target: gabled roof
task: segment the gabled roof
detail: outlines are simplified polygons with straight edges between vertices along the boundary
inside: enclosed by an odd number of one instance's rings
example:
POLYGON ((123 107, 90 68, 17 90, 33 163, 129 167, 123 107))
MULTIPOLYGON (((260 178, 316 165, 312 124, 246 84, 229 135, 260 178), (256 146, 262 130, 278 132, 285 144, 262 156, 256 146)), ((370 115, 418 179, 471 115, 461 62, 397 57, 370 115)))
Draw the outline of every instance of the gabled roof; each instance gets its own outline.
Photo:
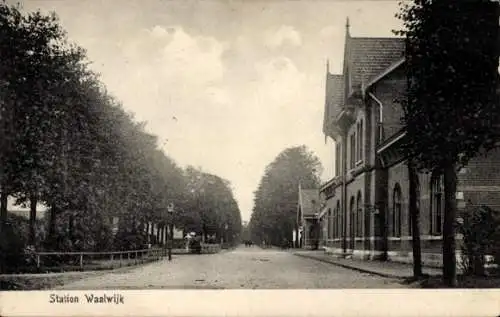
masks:
POLYGON ((327 135, 328 126, 328 122, 332 117, 336 117, 344 105, 344 79, 343 75, 336 75, 330 74, 327 70, 326 87, 326 93, 325 106, 323 128, 323 132, 327 135))
POLYGON ((347 99, 354 93, 358 93, 362 94, 363 90, 400 66, 404 59, 405 39, 396 37, 351 37, 349 30, 349 22, 347 19, 345 40, 343 73, 338 75, 330 74, 327 67, 325 107, 323 126, 323 131, 326 136, 330 135, 333 122, 331 121, 345 108, 347 99))
POLYGON ((363 86, 390 66, 404 57, 405 42, 404 38, 383 38, 353 37, 347 36, 346 42, 347 56, 348 60, 344 61, 350 74, 351 80, 351 92, 360 90, 363 86))
POLYGON ((318 208, 320 207, 319 198, 319 191, 316 189, 305 189, 299 188, 299 204, 302 211, 302 214, 306 216, 311 215, 313 215, 318 212, 318 208))

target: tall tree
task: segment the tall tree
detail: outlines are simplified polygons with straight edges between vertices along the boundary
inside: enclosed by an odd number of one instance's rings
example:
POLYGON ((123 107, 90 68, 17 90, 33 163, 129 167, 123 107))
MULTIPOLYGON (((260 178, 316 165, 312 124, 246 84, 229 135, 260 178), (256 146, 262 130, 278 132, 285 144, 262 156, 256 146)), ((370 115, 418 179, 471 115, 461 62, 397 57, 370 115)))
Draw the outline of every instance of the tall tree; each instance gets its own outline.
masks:
POLYGON ((443 282, 449 286, 456 286, 455 233, 454 226, 457 210, 456 198, 457 178, 457 170, 472 158, 493 148, 499 139, 498 126, 500 119, 500 106, 496 90, 498 86, 498 20, 498 3, 486 0, 464 1, 451 1, 416 0, 411 3, 402 3, 401 12, 397 15, 404 21, 404 30, 398 33, 407 38, 406 55, 407 74, 409 85, 406 99, 403 103, 404 113, 403 121, 406 127, 407 136, 404 148, 408 156, 412 158, 417 169, 431 171, 435 174, 443 176, 444 183, 443 260, 443 282))
POLYGON ((189 207, 186 212, 182 217, 182 224, 186 230, 196 231, 204 236, 205 240, 208 236, 215 236, 218 241, 224 240, 226 242, 231 244, 235 243, 241 232, 241 216, 239 208, 234 196, 229 182, 215 175, 207 173, 189 166, 186 170, 187 184, 187 191, 191 197, 189 207))
POLYGON ((419 180, 417 171, 413 164, 413 160, 409 159, 407 164, 408 168, 409 182, 409 203, 410 225, 412 236, 413 271, 413 275, 415 279, 419 279, 423 275, 422 268, 421 248, 420 233, 420 207, 418 201, 420 197, 419 188, 419 180))
POLYGON ((284 150, 266 167, 265 172, 254 195, 254 206, 249 225, 253 239, 260 241, 264 240, 275 245, 281 245, 284 239, 291 242, 296 219, 296 206, 298 195, 299 182, 303 188, 317 188, 320 183, 319 176, 322 170, 321 164, 318 158, 304 146, 299 146, 290 148, 284 150))

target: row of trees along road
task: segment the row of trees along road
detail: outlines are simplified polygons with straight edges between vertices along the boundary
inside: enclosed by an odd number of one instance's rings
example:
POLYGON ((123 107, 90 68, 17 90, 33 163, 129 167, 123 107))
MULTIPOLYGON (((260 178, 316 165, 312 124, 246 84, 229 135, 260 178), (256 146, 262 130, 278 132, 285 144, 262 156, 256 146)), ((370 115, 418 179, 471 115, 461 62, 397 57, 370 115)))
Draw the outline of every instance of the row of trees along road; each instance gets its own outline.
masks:
POLYGON ((206 233, 220 232, 221 224, 227 224, 231 240, 238 235, 241 227, 239 211, 228 182, 214 175, 210 175, 193 168, 183 170, 157 147, 157 137, 145 132, 145 124, 134 121, 133 115, 125 111, 120 103, 108 93, 96 74, 90 70, 84 49, 69 42, 55 14, 45 15, 40 12, 22 12, 19 6, 8 5, 5 1, 0 3, 0 127, 2 135, 0 139, 0 228, 2 241, 9 241, 9 235, 20 233, 9 227, 7 220, 7 196, 13 196, 19 202, 31 206, 27 243, 41 247, 43 239, 46 248, 61 250, 101 250, 113 248, 136 248, 144 242, 144 225, 150 221, 162 226, 167 220, 166 206, 173 201, 181 212, 173 219, 178 227, 206 233), (45 231, 36 229, 36 203, 44 203, 49 209, 45 231), (122 245, 114 245, 109 220, 112 215, 120 218, 119 236, 134 237, 129 239, 120 239, 122 245), (199 190, 206 192, 202 198, 192 195, 199 190), (194 177, 202 183, 192 181, 194 177))
POLYGON ((412 216, 415 275, 422 276, 418 225, 419 213, 415 198, 416 194, 415 178, 417 171, 433 172, 444 177, 443 268, 443 280, 446 286, 455 286, 457 282, 456 273, 455 238, 457 171, 475 157, 486 153, 497 146, 499 141, 500 105, 498 97, 499 77, 498 71, 499 53, 499 3, 487 0, 463 1, 451 1, 414 0, 413 2, 403 2, 398 16, 404 23, 404 29, 396 33, 407 37, 406 66, 408 84, 407 96, 403 102, 404 115, 403 122, 406 127, 407 137, 404 149, 409 159, 409 173, 411 177, 410 210, 412 216))
POLYGON ((322 166, 318 158, 304 146, 298 146, 290 148, 284 150, 266 167, 265 172, 254 195, 254 206, 249 225, 249 230, 253 241, 257 243, 265 242, 276 246, 281 246, 284 241, 290 242, 293 241, 293 231, 296 225, 296 217, 299 182, 303 188, 317 188, 320 184, 320 180, 319 176, 322 171, 322 166))

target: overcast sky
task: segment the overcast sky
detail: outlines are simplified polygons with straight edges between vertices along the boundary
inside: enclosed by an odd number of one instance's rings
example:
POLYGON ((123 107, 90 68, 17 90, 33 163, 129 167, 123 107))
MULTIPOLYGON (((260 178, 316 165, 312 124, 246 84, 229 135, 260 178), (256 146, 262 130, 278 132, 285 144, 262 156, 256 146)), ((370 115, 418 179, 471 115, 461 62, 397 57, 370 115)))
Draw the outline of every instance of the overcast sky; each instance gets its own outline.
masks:
POLYGON ((21 2, 26 10, 38 9, 56 11, 71 41, 87 49, 93 69, 101 73, 103 82, 114 96, 121 100, 126 109, 135 113, 137 120, 147 121, 149 131, 159 136, 165 152, 182 166, 192 165, 230 180, 244 220, 249 220, 253 203, 253 194, 266 167, 284 148, 305 144, 318 155, 324 167, 323 181, 333 176, 333 146, 330 140, 326 145, 322 132, 326 63, 329 58, 331 72, 340 72, 344 40, 346 16, 350 17, 352 36, 392 36, 391 30, 400 27, 400 23, 394 16, 398 9, 397 1, 249 1, 191 1, 181 0, 169 1, 147 0, 140 1, 116 0, 33 0, 21 2))

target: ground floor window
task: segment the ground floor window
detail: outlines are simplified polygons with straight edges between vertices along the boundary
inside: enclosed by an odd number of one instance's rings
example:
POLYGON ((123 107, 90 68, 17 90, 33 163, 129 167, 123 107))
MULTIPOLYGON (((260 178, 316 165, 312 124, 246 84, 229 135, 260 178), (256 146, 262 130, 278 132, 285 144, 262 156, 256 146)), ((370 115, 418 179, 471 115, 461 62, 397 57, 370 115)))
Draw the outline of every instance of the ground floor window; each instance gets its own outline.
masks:
POLYGON ((349 215, 350 215, 349 223, 350 235, 349 233, 350 239, 350 248, 353 249, 354 247, 354 238, 356 234, 355 230, 356 228, 356 221, 355 217, 356 213, 355 208, 355 199, 353 195, 351 198, 350 204, 350 208, 349 211, 350 211, 349 215))
POLYGON ((443 178, 439 175, 433 175, 431 182, 431 192, 430 217, 431 222, 430 225, 430 235, 442 235, 442 221, 444 205, 443 182, 443 178))
POLYGON ((336 238, 340 238, 342 234, 342 222, 343 224, 342 214, 339 201, 337 201, 336 214, 336 238))
POLYGON ((401 188, 400 186, 397 182, 394 187, 393 194, 392 219, 392 236, 395 237, 400 237, 401 235, 401 230, 402 208, 402 197, 401 188))
POLYGON ((333 223, 332 210, 330 209, 328 209, 327 227, 327 235, 328 239, 332 239, 333 237, 333 229, 332 227, 333 223))
POLYGON ((358 192, 357 198, 356 215, 356 237, 362 237, 363 235, 363 214, 362 199, 361 192, 358 192))

